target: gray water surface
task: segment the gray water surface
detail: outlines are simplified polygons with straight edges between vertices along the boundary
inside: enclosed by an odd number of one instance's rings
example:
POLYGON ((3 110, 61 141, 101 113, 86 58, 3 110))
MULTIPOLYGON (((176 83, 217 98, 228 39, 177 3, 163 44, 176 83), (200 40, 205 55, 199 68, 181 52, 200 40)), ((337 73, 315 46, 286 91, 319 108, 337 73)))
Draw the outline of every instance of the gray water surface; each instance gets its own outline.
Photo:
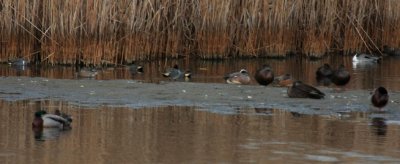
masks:
POLYGON ((240 108, 234 113, 227 114, 207 111, 196 107, 177 107, 173 106, 136 109, 106 107, 86 108, 59 101, 20 101, 14 102, 0 101, 0 163, 151 163, 290 163, 308 163, 312 162, 355 163, 400 163, 398 138, 400 137, 400 127, 397 123, 373 124, 372 119, 373 114, 360 112, 353 112, 344 114, 340 117, 328 117, 313 115, 304 115, 293 112, 286 112, 281 110, 260 108, 240 108), (72 130, 62 131, 46 129, 37 138, 31 128, 33 114, 38 108, 52 112, 57 109, 72 115, 73 119, 72 130))
MULTIPOLYGON (((169 60, 165 60, 146 62, 142 62, 136 63, 144 66, 144 73, 131 74, 129 68, 122 66, 107 68, 99 68, 99 73, 95 79, 100 80, 132 79, 150 83, 158 83, 161 81, 168 81, 168 78, 164 78, 162 74, 166 69, 171 67, 175 64, 179 65, 180 69, 185 70, 191 70, 193 77, 188 81, 202 83, 225 83, 223 76, 227 73, 236 72, 243 68, 247 69, 251 76, 253 76, 256 70, 264 64, 269 64, 272 68, 276 76, 282 75, 288 73, 296 79, 312 85, 318 85, 315 73, 317 69, 325 63, 330 64, 333 69, 337 69, 340 64, 344 64, 346 69, 351 73, 351 81, 343 88, 350 89, 364 89, 371 90, 379 86, 383 86, 392 91, 400 91, 400 58, 388 57, 384 57, 381 63, 371 64, 361 64, 352 62, 352 56, 345 56, 338 55, 326 57, 320 60, 311 60, 304 58, 270 59, 248 59, 220 60, 216 61, 191 59, 169 60)), ((18 67, 11 67, 8 65, 0 65, 0 76, 23 76, 40 77, 60 79, 77 79, 74 67, 52 66, 26 66, 22 68, 18 67)), ((258 85, 252 77, 251 85, 258 85)), ((335 88, 335 85, 330 85, 331 88, 335 88)))

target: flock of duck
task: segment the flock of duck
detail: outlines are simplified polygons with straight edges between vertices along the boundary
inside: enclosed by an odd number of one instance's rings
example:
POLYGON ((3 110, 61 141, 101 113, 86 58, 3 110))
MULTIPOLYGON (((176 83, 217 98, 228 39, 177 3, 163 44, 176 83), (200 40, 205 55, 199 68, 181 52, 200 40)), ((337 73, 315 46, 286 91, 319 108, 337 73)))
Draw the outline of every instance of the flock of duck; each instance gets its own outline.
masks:
MULTIPOLYGON (((324 93, 315 87, 298 80, 294 80, 290 74, 286 74, 275 77, 272 68, 267 64, 256 70, 254 77, 258 84, 265 86, 271 85, 282 87, 287 87, 287 94, 289 98, 304 98, 321 99, 325 97, 324 93)), ((42 110, 36 112, 32 124, 33 130, 40 130, 44 128, 50 128, 69 129, 71 126, 72 118, 68 114, 61 113, 57 110, 53 115, 42 110)), ((329 64, 324 64, 316 70, 316 79, 320 85, 330 85, 331 82, 337 86, 344 86, 350 81, 351 77, 350 73, 346 69, 342 63, 335 71, 329 64)), ((383 87, 377 87, 370 98, 371 104, 380 110, 387 105, 389 98, 388 91, 383 87)), ((249 72, 245 69, 241 69, 240 71, 227 74, 223 77, 228 84, 250 84, 251 80, 249 72)), ((179 69, 178 65, 174 65, 173 67, 166 70, 162 75, 171 79, 176 80, 182 78, 191 78, 191 71, 183 71, 179 69)), ((380 62, 380 58, 364 54, 356 54, 353 58, 353 62, 369 62, 376 63, 380 62)), ((93 77, 97 75, 97 71, 93 69, 82 69, 78 72, 78 76, 85 77, 93 77)), ((138 73, 143 72, 143 66, 133 64, 129 66, 132 73, 138 73)), ((17 65, 24 65, 27 63, 23 60, 19 60, 15 63, 11 63, 17 65)))
MULTIPOLYGON (((320 99, 324 98, 325 94, 318 89, 310 85, 298 80, 294 80, 289 74, 286 74, 281 76, 275 77, 271 67, 269 65, 265 65, 256 71, 254 75, 254 79, 258 82, 258 84, 266 86, 272 83, 278 86, 288 87, 287 94, 289 98, 305 98, 320 99)), ((331 82, 338 86, 344 86, 349 82, 351 77, 349 72, 345 68, 343 64, 339 65, 338 69, 334 70, 331 68, 329 64, 325 64, 317 69, 316 74, 316 79, 320 84, 325 85, 329 85, 331 82)), ((236 72, 225 75, 224 77, 227 83, 232 84, 250 84, 250 74, 244 69, 242 69, 238 72, 236 72)), ((380 109, 384 107, 388 102, 389 96, 387 90, 383 87, 379 87, 374 90, 373 96, 372 94, 371 99, 371 103, 376 107, 380 109)))

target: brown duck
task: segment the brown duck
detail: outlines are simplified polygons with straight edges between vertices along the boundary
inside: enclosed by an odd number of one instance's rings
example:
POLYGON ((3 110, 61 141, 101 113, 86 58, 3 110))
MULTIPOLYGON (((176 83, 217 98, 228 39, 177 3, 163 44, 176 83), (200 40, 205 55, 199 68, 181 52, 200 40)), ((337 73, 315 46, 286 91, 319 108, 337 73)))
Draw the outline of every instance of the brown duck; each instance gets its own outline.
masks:
POLYGON ((263 65, 263 67, 257 70, 254 77, 255 77, 255 80, 261 85, 267 86, 269 84, 274 81, 274 74, 270 66, 268 65, 263 65))
POLYGON ((295 81, 292 85, 292 86, 288 88, 287 93, 290 98, 306 98, 319 99, 324 98, 325 94, 316 88, 304 83, 300 81, 295 81))
POLYGON ((294 80, 293 79, 291 75, 289 74, 285 74, 277 77, 275 77, 274 82, 274 86, 283 87, 287 87, 292 86, 294 80))
POLYGON ((329 64, 325 63, 325 64, 317 69, 316 74, 316 79, 318 83, 325 86, 329 86, 331 83, 331 78, 333 74, 333 70, 331 68, 329 64))
POLYGON ((251 80, 248 73, 246 69, 242 69, 238 72, 236 72, 228 74, 225 75, 224 78, 228 84, 249 84, 251 80))
POLYGON ((371 98, 371 101, 373 105, 374 106, 380 109, 387 105, 389 98, 389 96, 387 90, 383 87, 379 87, 375 89, 373 94, 371 98))
POLYGON ((347 84, 350 80, 350 74, 345 68, 343 64, 342 63, 336 71, 334 71, 334 72, 331 79, 334 84, 339 86, 343 86, 347 84))

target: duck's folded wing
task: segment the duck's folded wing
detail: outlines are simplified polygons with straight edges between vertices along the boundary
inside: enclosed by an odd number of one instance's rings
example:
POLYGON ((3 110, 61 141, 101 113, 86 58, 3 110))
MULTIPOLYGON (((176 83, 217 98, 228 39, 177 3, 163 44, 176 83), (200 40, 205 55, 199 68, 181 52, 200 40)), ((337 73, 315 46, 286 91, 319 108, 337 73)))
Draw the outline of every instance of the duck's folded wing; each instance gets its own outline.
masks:
POLYGON ((229 73, 224 75, 224 79, 227 80, 227 79, 232 78, 239 75, 241 73, 235 72, 233 73, 229 73))
POLYGON ((319 99, 324 97, 325 95, 325 94, 316 88, 312 87, 313 86, 305 85, 305 84, 297 87, 298 89, 304 91, 302 92, 309 93, 307 94, 311 97, 309 98, 314 98, 319 99))
POLYGON ((66 119, 60 116, 52 114, 45 114, 44 116, 43 114, 43 119, 50 119, 54 121, 58 122, 62 124, 69 124, 69 121, 66 119))

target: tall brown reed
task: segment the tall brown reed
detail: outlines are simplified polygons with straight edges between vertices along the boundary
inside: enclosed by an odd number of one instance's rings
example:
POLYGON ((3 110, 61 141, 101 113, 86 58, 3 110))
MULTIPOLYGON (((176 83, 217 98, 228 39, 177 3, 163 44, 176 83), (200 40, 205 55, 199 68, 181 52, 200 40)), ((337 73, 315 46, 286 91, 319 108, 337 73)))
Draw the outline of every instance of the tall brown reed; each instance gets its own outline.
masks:
POLYGON ((142 1, 138 0, 126 0, 116 1, 94 0, 81 1, 75 0, 64 1, 44 0, 1 0, 0 5, 0 60, 4 62, 18 57, 22 57, 33 62, 56 64, 121 64, 138 60, 150 60, 171 57, 197 57, 205 59, 216 59, 250 57, 283 57, 289 53, 313 57, 321 57, 328 53, 335 52, 351 53, 361 51, 378 53, 383 46, 400 47, 400 1, 394 0, 361 0, 357 1, 349 0, 338 1, 334 0, 201 0, 173 0, 169 1, 151 0, 142 1))

